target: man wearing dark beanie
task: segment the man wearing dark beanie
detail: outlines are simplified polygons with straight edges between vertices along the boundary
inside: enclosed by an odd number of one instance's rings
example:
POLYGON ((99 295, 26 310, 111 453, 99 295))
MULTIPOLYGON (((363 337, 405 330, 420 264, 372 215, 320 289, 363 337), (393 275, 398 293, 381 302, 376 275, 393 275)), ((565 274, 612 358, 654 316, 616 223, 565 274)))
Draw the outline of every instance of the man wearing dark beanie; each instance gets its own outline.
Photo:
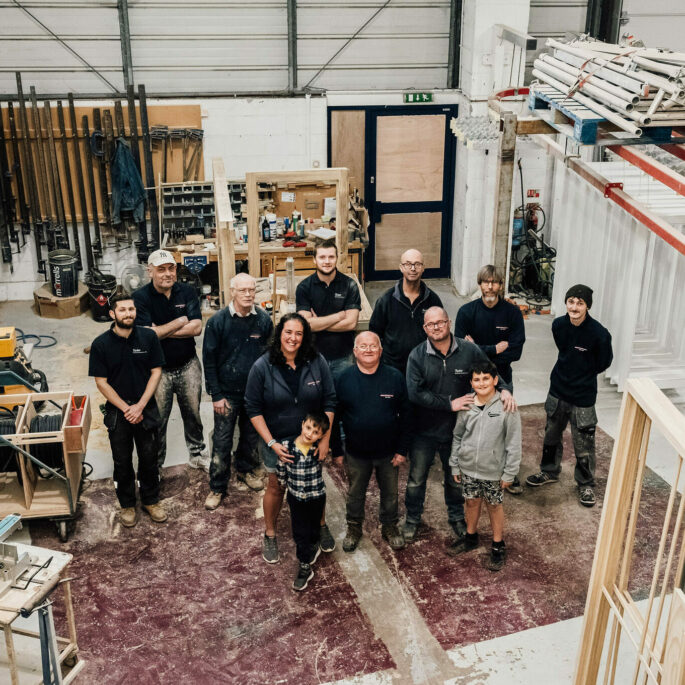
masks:
POLYGON ((557 361, 551 373, 549 391, 545 404, 547 418, 539 473, 529 476, 526 480, 527 485, 535 487, 559 481, 563 448, 562 437, 564 431, 570 420, 576 463, 574 476, 578 486, 580 504, 590 507, 595 504, 594 486, 595 458, 595 429, 597 422, 595 407, 597 392, 597 376, 609 367, 613 358, 610 332, 589 315, 588 311, 592 305, 592 289, 581 283, 568 288, 565 299, 567 314, 554 320, 552 327, 553 336, 559 352, 557 361))

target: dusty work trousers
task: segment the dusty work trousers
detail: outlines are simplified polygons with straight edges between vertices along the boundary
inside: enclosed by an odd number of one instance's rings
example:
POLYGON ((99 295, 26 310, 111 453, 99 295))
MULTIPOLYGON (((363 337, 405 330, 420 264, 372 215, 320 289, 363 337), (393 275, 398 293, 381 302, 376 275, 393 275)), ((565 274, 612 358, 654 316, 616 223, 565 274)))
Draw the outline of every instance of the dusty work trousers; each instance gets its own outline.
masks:
POLYGON ((133 452, 134 442, 138 458, 138 480, 142 505, 149 505, 159 502, 159 470, 157 465, 158 445, 157 431, 146 420, 137 424, 133 424, 126 420, 122 411, 115 408, 108 408, 104 420, 108 433, 114 464, 113 478, 118 500, 122 508, 136 507, 136 475, 133 464, 133 452))
POLYGON ((344 461, 348 478, 349 485, 346 516, 347 522, 360 525, 363 523, 365 514, 365 500, 369 482, 372 474, 375 473, 380 492, 380 504, 379 519, 381 523, 385 525, 397 523, 399 518, 398 511, 398 468, 392 465, 392 457, 377 459, 360 459, 347 454, 344 461))
POLYGON ((155 393, 155 397, 161 417, 161 423, 159 431, 159 447, 158 466, 162 467, 166 457, 166 433, 174 395, 176 395, 183 423, 185 440, 190 458, 199 457, 205 448, 203 436, 203 428, 200 416, 200 405, 202 389, 202 368, 198 358, 195 356, 184 365, 176 369, 168 370, 163 369, 160 381, 155 393))
POLYGON ((540 467, 542 471, 557 478, 560 474, 563 451, 563 432, 570 421, 576 461, 574 477, 579 486, 588 486, 592 487, 596 484, 594 479, 596 459, 595 450, 595 433, 597 418, 594 406, 588 407, 578 407, 548 394, 545 404, 545 409, 547 416, 545 432, 543 443, 543 453, 540 467))
POLYGON ((234 456, 236 470, 241 473, 245 473, 259 467, 259 457, 257 449, 258 436, 246 414, 243 399, 229 399, 230 408, 227 415, 214 414, 214 426, 211 461, 209 471, 209 482, 212 492, 225 493, 231 474, 231 453, 233 448, 235 427, 237 423, 239 431, 239 440, 234 456))
POLYGON ((288 492, 287 496, 290 512, 293 538, 296 545, 296 555, 299 562, 304 563, 311 563, 316 553, 320 538, 321 520, 325 507, 325 496, 307 500, 300 500, 288 492))

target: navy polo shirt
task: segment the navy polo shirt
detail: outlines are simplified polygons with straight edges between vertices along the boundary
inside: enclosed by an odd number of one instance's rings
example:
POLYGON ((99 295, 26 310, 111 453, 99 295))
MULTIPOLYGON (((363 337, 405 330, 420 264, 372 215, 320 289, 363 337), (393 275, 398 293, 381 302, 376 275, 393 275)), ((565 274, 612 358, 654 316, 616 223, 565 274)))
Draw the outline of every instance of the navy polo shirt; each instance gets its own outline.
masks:
POLYGON ((144 392, 153 368, 164 366, 164 356, 160 342, 155 332, 151 329, 135 326, 127 339, 114 333, 114 323, 109 330, 97 337, 92 343, 89 359, 89 376, 104 377, 109 384, 124 401, 133 404, 139 401, 144 392))
MULTIPOLYGON (((153 324, 157 326, 166 324, 182 316, 187 316, 188 320, 202 319, 199 300, 194 288, 186 284, 176 283, 172 286, 169 298, 157 291, 151 282, 133 293, 133 297, 137 310, 136 325, 149 327, 153 324)), ((173 338, 169 337, 161 340, 162 349, 166 360, 165 369, 171 370, 181 367, 195 356, 195 337, 173 338)))
MULTIPOLYGON (((316 272, 303 280, 298 286, 296 292, 296 311, 313 310, 317 316, 325 316, 343 311, 354 309, 361 310, 361 300, 358 287, 354 280, 336 270, 336 274, 330 285, 321 280, 316 272)), ((328 360, 339 359, 352 353, 355 331, 336 332, 326 331, 320 331, 315 334, 316 349, 328 360)))

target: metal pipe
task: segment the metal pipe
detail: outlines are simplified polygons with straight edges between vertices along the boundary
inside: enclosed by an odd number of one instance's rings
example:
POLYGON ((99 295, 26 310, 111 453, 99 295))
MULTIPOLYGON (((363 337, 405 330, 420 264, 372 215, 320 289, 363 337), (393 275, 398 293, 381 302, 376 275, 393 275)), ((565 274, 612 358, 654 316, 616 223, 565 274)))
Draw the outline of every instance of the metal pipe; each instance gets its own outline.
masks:
POLYGON ((650 106, 646 113, 650 116, 655 114, 657 108, 661 105, 665 92, 663 89, 659 89, 650 106))
MULTIPOLYGON (((581 90, 597 99, 606 104, 611 104, 627 112, 632 111, 634 107, 632 103, 617 97, 589 83, 585 83, 577 92, 581 90)), ((568 86, 572 86, 577 85, 578 79, 572 76, 540 59, 536 59, 534 63, 534 67, 543 72, 555 78, 568 86)))
POLYGON ((117 6, 119 22, 121 51, 122 59, 122 67, 124 87, 127 88, 134 83, 132 62, 131 41, 129 22, 128 4, 128 0, 117 0, 117 6))
POLYGON ((639 95, 607 82, 593 72, 591 72, 585 69, 581 70, 573 67, 547 54, 543 54, 538 57, 545 62, 577 78, 585 78, 589 77, 585 82, 600 88, 631 104, 636 105, 640 100, 639 95))
POLYGON ((644 58, 638 55, 632 55, 631 58, 633 62, 650 70, 663 73, 674 79, 680 79, 682 76, 683 67, 679 67, 644 58))
MULTIPOLYGON (((616 125, 638 137, 642 135, 642 130, 638 127, 624 119, 616 113, 593 100, 579 93, 575 93, 573 99, 583 104, 616 125)), ((565 85, 545 73, 534 68, 533 75, 537 77, 564 93, 565 85)))
POLYGON ((554 57, 558 60, 575 67, 579 68, 584 65, 586 70, 591 66, 598 67, 592 72, 596 75, 609 82, 619 86, 628 91, 643 97, 649 96, 649 84, 638 79, 636 72, 628 73, 619 73, 605 67, 601 67, 590 60, 588 65, 588 60, 583 58, 563 51, 559 49, 554 49, 554 57))
POLYGON ((287 28, 288 50, 288 90, 293 92, 297 87, 298 66, 297 53, 297 0, 287 0, 287 28))

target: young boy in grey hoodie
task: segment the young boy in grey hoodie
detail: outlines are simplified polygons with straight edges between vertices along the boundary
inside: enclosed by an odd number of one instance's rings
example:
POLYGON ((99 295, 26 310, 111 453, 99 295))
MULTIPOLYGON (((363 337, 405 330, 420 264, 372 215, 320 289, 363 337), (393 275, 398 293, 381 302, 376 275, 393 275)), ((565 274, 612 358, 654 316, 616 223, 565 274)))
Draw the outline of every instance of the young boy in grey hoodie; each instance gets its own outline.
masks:
POLYGON ((518 472, 521 459, 521 425, 519 412, 504 412, 499 392, 495 390, 498 380, 496 367, 491 361, 485 360, 473 364, 470 369, 472 387, 475 393, 475 402, 467 409, 459 412, 454 430, 450 465, 454 481, 462 484, 466 507, 465 514, 467 529, 467 536, 449 546, 448 554, 455 555, 478 548, 478 537, 477 528, 483 498, 486 502, 494 539, 487 567, 494 572, 499 570, 505 565, 506 551, 503 536, 504 519, 503 504, 503 490, 511 483, 518 472))

